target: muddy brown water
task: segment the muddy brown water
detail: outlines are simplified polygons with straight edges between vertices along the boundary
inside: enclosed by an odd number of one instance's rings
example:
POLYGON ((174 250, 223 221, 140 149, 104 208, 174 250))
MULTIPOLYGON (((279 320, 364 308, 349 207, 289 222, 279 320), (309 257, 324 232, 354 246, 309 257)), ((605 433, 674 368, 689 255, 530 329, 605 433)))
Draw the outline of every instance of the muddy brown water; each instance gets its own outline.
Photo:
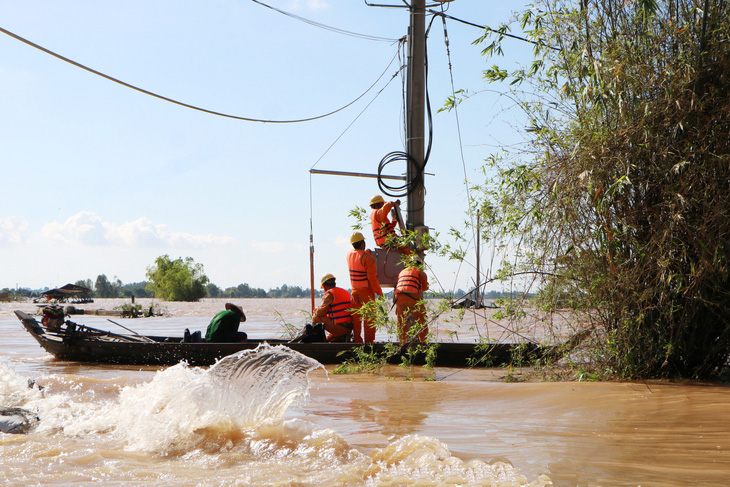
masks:
MULTIPOLYGON (((691 382, 613 382, 509 383, 502 380, 510 371, 499 369, 403 369, 391 366, 377 374, 332 374, 333 366, 309 372, 309 397, 290 406, 283 418, 249 431, 223 418, 185 429, 195 412, 175 399, 205 371, 179 368, 88 365, 57 361, 42 351, 11 312, 15 309, 35 311, 34 303, 0 303, 0 397, 7 406, 25 407, 38 412, 44 426, 27 435, 0 435, 0 485, 60 485, 92 483, 103 485, 467 485, 661 486, 730 485, 730 390, 726 385, 691 382), (44 389, 25 391, 28 378, 44 389)), ((205 300, 201 303, 157 303, 169 313, 158 318, 114 320, 141 333, 180 334, 184 328, 204 330, 211 316, 222 307, 224 300, 205 300)), ((242 329, 257 337, 279 336, 282 320, 297 326, 304 323, 309 300, 238 300, 250 317, 242 329)), ((106 317, 74 316, 74 321, 113 330, 106 317)), ((99 300, 83 307, 112 309, 124 300, 99 300)), ((459 329, 459 338, 469 340, 475 337, 468 324, 459 329)), ((453 323, 438 327, 443 333, 454 332, 453 323)))

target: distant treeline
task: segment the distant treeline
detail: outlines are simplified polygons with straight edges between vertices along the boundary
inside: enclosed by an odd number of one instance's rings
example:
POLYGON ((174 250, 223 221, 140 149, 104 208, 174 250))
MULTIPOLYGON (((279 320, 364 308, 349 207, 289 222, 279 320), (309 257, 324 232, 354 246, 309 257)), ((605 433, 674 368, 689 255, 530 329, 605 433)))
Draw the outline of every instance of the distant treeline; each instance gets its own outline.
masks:
MULTIPOLYGON (((212 283, 208 283, 206 287, 207 297, 214 298, 307 298, 311 296, 310 289, 285 284, 267 291, 261 288, 252 287, 246 283, 223 289, 212 283)), ((144 281, 125 284, 118 279, 109 280, 104 274, 97 276, 96 282, 89 279, 75 281, 75 285, 82 286, 91 290, 90 297, 97 298, 154 298, 153 294, 149 290, 149 281, 144 281)), ((8 300, 39 297, 42 293, 51 289, 47 287, 40 289, 33 289, 25 288, 13 289, 7 288, 0 290, 0 300, 8 300)), ((425 297, 443 299, 458 300, 465 296, 472 297, 461 288, 451 293, 428 292, 425 297)), ((522 292, 516 291, 511 292, 503 291, 489 291, 482 294, 482 299, 489 300, 522 296, 522 292)), ((322 290, 318 289, 314 291, 316 297, 322 297, 322 290)), ((385 290, 387 295, 389 290, 385 290)))
MULTIPOLYGON (((214 298, 303 298, 311 296, 310 289, 297 286, 290 286, 286 284, 276 288, 267 290, 252 287, 246 283, 223 289, 212 283, 208 283, 206 287, 207 297, 214 298)), ((153 298, 154 296, 149 290, 149 281, 144 281, 125 284, 118 279, 109 280, 105 275, 99 275, 95 282, 90 279, 75 281, 75 285, 82 286, 91 290, 90 294, 91 298, 129 298, 133 296, 137 298, 153 298)), ((0 299, 11 299, 39 297, 42 293, 52 288, 47 287, 40 289, 20 288, 16 290, 7 288, 0 290, 0 299)), ((319 297, 323 294, 321 290, 315 290, 315 295, 319 297)))

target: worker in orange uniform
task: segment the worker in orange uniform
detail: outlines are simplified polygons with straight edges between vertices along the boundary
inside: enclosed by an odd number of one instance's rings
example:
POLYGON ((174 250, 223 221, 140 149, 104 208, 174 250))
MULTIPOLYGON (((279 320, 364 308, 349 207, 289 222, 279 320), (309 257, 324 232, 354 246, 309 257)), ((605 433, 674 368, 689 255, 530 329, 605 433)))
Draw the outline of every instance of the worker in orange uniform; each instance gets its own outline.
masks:
POLYGON ((416 260, 400 272, 394 292, 400 344, 406 344, 408 337, 408 331, 414 325, 418 331, 419 342, 424 343, 428 334, 428 327, 426 323, 426 311, 423 299, 423 293, 429 289, 426 273, 420 267, 422 263, 416 260))
POLYGON ((348 336, 353 329, 353 321, 350 309, 352 306, 350 293, 346 290, 336 286, 336 279, 332 274, 328 273, 321 278, 322 287, 325 291, 321 305, 313 311, 312 320, 313 324, 320 323, 324 324, 328 342, 341 341, 346 341, 348 336))
POLYGON ((372 210, 370 217, 373 234, 376 245, 382 248, 396 248, 405 254, 411 255, 412 251, 408 246, 398 244, 397 241, 398 236, 395 230, 398 221, 391 221, 389 217, 390 212, 394 206, 400 203, 400 200, 392 201, 386 203, 381 195, 375 195, 370 201, 370 206, 372 210))
POLYGON ((351 296, 352 301, 353 334, 355 343, 363 343, 362 330, 364 337, 364 343, 373 343, 375 339, 376 328, 374 322, 374 318, 371 313, 362 314, 360 310, 365 304, 374 300, 383 293, 377 277, 376 262, 366 247, 364 236, 359 232, 354 232, 350 239, 353 249, 347 256, 352 292, 351 296))

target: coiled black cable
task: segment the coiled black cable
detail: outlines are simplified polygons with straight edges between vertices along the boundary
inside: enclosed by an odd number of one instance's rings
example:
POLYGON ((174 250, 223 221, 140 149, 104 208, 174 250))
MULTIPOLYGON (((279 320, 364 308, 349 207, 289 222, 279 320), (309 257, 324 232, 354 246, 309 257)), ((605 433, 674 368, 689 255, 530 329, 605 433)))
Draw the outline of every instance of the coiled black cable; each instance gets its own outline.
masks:
POLYGON ((380 162, 378 166, 378 185, 382 193, 390 197, 396 198, 405 197, 413 191, 421 184, 422 179, 423 167, 418 168, 415 177, 401 185, 393 185, 386 183, 381 176, 386 166, 397 161, 406 161, 406 171, 410 164, 418 165, 417 161, 407 153, 402 151, 395 151, 386 155, 380 162))
MULTIPOLYGON (((396 198, 405 197, 422 184, 424 169, 429 160, 431 152, 433 139, 433 123, 432 112, 428 87, 428 66, 427 43, 426 44, 425 67, 425 86, 426 112, 428 127, 428 142, 424 158, 423 165, 419 167, 419 163, 411 155, 406 152, 400 151, 393 151, 382 158, 378 166, 378 186, 382 193, 390 197, 396 198), (406 161, 406 172, 412 162, 418 169, 414 177, 409 181, 401 185, 391 185, 385 182, 381 176, 385 167, 389 164, 398 161, 406 161)), ((427 37, 433 21, 437 17, 433 16, 426 32, 427 37)))

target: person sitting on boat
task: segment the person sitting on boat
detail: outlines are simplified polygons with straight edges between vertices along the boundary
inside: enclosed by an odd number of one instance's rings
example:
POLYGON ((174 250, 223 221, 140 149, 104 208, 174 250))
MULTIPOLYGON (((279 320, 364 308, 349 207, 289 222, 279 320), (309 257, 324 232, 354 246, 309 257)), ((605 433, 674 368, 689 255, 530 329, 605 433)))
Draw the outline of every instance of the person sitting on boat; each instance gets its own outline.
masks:
POLYGON ((231 303, 225 303, 225 310, 216 314, 206 329, 205 342, 242 342, 247 340, 247 333, 238 331, 239 324, 246 321, 246 317, 244 312, 241 307, 231 303))
POLYGON ((366 247, 364 236, 359 232, 354 232, 350 239, 353 249, 347 256, 347 260, 350 277, 352 292, 351 296, 352 300, 353 335, 355 343, 363 343, 363 338, 361 334, 361 329, 364 336, 364 343, 371 343, 375 341, 376 329, 372 313, 367 313, 363 316, 359 310, 367 303, 375 300, 376 296, 384 296, 377 277, 376 262, 366 247))
POLYGON ((417 334, 420 342, 424 343, 429 332, 426 320, 425 304, 423 300, 423 292, 429 290, 426 272, 421 269, 422 263, 415 258, 411 263, 400 272, 394 292, 394 299, 396 311, 400 344, 405 344, 408 340, 409 331, 412 327, 417 334))
POLYGON ((332 274, 328 273, 322 277, 321 281, 322 287, 325 291, 323 296, 321 305, 314 310, 312 316, 312 324, 323 323, 326 333, 328 342, 341 341, 346 341, 353 330, 353 321, 351 311, 352 306, 350 293, 346 290, 336 286, 336 279, 332 274))
POLYGON ((412 249, 405 245, 399 245, 397 242, 398 236, 395 229, 398 223, 396 220, 391 221, 389 215, 394 206, 400 204, 400 200, 392 201, 386 203, 381 195, 375 195, 370 201, 370 206, 372 210, 370 217, 373 234, 376 245, 382 248, 393 249, 397 249, 408 255, 412 254, 412 249))
POLYGON ((42 324, 51 332, 60 332, 61 327, 64 323, 64 317, 65 313, 63 308, 61 306, 53 305, 43 307, 42 312, 43 313, 42 324))

